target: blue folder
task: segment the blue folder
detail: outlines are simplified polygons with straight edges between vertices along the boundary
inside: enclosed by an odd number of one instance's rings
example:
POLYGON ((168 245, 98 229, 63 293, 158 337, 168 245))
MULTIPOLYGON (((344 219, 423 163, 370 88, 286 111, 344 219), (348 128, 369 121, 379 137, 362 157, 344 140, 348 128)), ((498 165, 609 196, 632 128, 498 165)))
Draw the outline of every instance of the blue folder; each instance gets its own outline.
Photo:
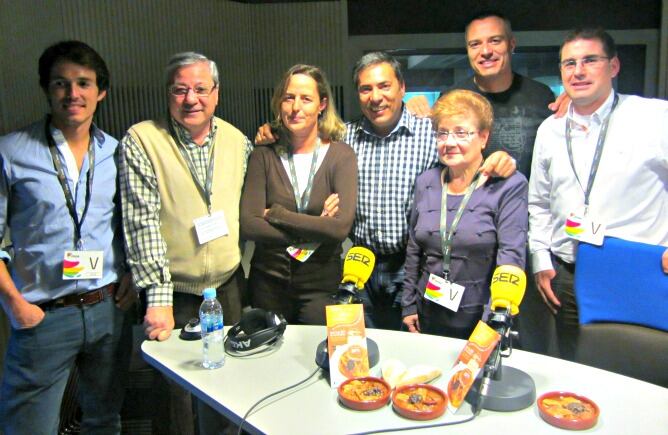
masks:
POLYGON ((606 237, 602 246, 596 246, 585 243, 579 243, 576 259, 575 288, 581 324, 600 322, 631 323, 668 331, 668 276, 661 269, 661 257, 666 247, 628 241, 616 238, 606 237))

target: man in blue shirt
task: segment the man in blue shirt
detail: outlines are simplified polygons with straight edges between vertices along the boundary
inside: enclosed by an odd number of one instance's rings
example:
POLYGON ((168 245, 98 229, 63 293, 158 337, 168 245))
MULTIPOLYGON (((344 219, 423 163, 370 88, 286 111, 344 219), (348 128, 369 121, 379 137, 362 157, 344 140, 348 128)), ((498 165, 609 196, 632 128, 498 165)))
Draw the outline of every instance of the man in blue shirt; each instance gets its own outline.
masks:
POLYGON ((93 117, 99 102, 105 98, 109 84, 109 73, 103 60, 92 48, 79 41, 65 41, 47 48, 39 59, 40 82, 51 110, 47 118, 0 138, 0 237, 9 226, 14 256, 0 250, 0 302, 12 325, 0 395, 0 430, 8 434, 57 433, 60 403, 67 380, 76 362, 80 375, 79 400, 83 413, 81 428, 84 433, 120 433, 120 410, 129 350, 122 339, 129 330, 123 310, 133 303, 136 296, 125 273, 116 177, 117 141, 93 125, 93 117))

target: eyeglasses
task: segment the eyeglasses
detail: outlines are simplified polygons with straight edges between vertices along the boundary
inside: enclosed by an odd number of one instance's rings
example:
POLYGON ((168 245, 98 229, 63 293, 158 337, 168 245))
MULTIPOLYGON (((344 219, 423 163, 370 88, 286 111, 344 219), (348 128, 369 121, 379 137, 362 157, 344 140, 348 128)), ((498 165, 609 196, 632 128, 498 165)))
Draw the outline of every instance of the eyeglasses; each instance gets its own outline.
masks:
POLYGON ((169 91, 171 95, 178 98, 186 97, 191 90, 194 92, 197 97, 201 98, 205 98, 210 96, 210 95, 217 86, 216 84, 211 87, 203 86, 188 87, 179 85, 173 85, 169 87, 169 91))
POLYGON ((433 134, 434 137, 438 143, 445 143, 451 135, 454 138, 455 142, 464 143, 470 141, 472 136, 478 132, 476 131, 472 131, 456 130, 451 132, 446 130, 442 131, 434 131, 433 134))
POLYGON ((570 71, 574 70, 577 66, 578 62, 582 65, 583 68, 595 68, 600 66, 604 60, 611 59, 607 56, 593 55, 589 55, 591 56, 586 56, 580 59, 566 59, 559 62, 560 68, 565 71, 570 71))

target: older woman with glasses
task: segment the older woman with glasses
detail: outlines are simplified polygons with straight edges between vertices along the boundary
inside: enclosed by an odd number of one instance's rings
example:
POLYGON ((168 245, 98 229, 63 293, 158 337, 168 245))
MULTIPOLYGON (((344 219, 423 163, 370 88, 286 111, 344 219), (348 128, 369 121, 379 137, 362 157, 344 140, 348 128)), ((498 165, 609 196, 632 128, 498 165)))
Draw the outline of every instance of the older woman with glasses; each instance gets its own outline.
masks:
POLYGON ((421 174, 417 179, 410 217, 402 308, 403 322, 410 331, 464 338, 468 337, 482 315, 490 296, 489 285, 495 267, 501 265, 515 265, 524 269, 528 221, 527 200, 527 180, 519 171, 508 178, 488 178, 480 174, 479 169, 483 161, 482 153, 488 141, 493 122, 493 112, 490 103, 479 94, 464 90, 456 90, 443 95, 434 106, 432 118, 440 165, 421 174))
POLYGON ((336 112, 330 87, 323 72, 318 67, 307 65, 295 65, 287 71, 276 88, 272 100, 272 108, 275 118, 271 126, 279 131, 281 139, 277 144, 256 147, 250 158, 241 205, 241 233, 243 238, 255 241, 255 251, 252 260, 248 286, 253 306, 283 314, 290 324, 325 324, 325 306, 332 303, 331 295, 335 293, 341 277, 341 243, 347 237, 354 219, 357 194, 357 162, 353 150, 341 140, 346 128, 336 112))

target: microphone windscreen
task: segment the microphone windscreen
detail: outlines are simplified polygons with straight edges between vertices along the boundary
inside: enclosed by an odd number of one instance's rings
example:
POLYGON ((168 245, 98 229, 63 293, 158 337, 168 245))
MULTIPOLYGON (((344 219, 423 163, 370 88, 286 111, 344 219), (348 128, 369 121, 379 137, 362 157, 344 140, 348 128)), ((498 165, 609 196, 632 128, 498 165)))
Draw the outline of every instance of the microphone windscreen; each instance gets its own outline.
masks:
POLYGON ((523 298, 526 288, 526 273, 520 268, 513 265, 501 265, 496 268, 493 275, 490 288, 491 292, 491 309, 502 308, 506 309, 510 306, 512 315, 517 315, 519 312, 519 306, 523 298))
POLYGON ((343 276, 342 283, 354 283, 357 289, 363 289, 366 282, 369 278, 373 270, 375 263, 375 256, 371 250, 363 247, 353 247, 346 253, 343 269, 343 276))

